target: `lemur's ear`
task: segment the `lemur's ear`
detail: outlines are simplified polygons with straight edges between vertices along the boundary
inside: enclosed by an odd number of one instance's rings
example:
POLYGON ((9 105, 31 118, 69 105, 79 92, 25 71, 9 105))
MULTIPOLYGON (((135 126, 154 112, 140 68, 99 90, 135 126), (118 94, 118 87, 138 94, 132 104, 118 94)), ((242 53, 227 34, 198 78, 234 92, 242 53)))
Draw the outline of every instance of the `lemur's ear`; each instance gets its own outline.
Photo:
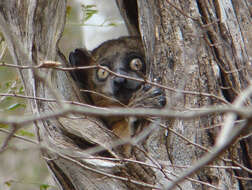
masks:
POLYGON ((91 59, 91 55, 87 50, 83 49, 75 49, 74 51, 70 53, 69 58, 70 64, 74 67, 88 66, 90 63, 91 59))
MULTIPOLYGON (((90 65, 91 61, 91 55, 87 50, 81 49, 75 49, 75 51, 71 52, 69 56, 69 61, 71 66, 74 67, 79 67, 86 66, 90 65)), ((72 70, 71 73, 72 76, 77 83, 83 87, 86 85, 88 77, 87 74, 88 71, 85 69, 75 69, 77 70, 72 70)))

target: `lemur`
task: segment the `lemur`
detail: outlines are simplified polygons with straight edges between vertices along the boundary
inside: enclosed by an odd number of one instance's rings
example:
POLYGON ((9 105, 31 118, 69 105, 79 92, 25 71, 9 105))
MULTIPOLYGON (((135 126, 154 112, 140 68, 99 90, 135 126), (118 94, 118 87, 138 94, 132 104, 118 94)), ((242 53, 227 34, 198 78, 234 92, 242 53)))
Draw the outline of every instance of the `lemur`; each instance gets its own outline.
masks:
MULTIPOLYGON (((149 85, 146 85, 142 82, 123 77, 122 75, 139 79, 143 79, 147 75, 146 70, 147 67, 144 54, 144 50, 141 41, 138 37, 122 37, 118 39, 106 41, 92 51, 90 52, 83 49, 77 49, 69 54, 70 65, 74 67, 89 66, 102 66, 103 68, 73 70, 71 73, 73 77, 82 88, 88 90, 89 103, 96 106, 103 107, 120 107, 132 105, 133 99, 139 98, 143 101, 145 105, 150 104, 146 107, 162 108, 166 103, 164 91, 158 88, 153 88, 149 85), (148 94, 144 101, 144 97, 137 97, 136 93, 140 91, 149 93, 139 93, 143 95, 148 94), (109 72, 110 69, 113 73, 109 72), (112 73, 118 74, 117 76, 112 73)), ((128 117, 101 117, 107 127, 112 130, 115 134, 121 138, 128 138, 133 135, 132 128, 132 123, 128 117)))

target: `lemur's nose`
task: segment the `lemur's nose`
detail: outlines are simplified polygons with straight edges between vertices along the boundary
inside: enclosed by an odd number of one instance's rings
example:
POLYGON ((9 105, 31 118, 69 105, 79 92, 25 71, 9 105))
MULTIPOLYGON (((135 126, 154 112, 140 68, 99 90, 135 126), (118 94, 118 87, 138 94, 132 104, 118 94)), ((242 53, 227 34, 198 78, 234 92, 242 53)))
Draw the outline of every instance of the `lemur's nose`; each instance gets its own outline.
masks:
MULTIPOLYGON (((127 79, 124 77, 115 76, 114 81, 114 85, 118 86, 116 87, 121 87, 127 83, 127 79)), ((122 75, 126 75, 126 77, 128 73, 123 70, 124 69, 119 68, 117 71, 118 74, 122 75)))
POLYGON ((114 80, 114 84, 118 86, 120 86, 126 83, 126 79, 121 77, 115 77, 114 80))

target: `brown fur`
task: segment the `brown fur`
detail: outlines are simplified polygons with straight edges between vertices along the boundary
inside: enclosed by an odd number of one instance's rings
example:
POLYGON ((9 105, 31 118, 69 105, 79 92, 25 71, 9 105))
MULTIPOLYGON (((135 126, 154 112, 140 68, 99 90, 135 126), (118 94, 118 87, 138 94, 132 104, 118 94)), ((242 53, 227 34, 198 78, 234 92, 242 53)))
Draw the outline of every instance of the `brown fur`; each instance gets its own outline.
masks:
MULTIPOLYGON (((81 49, 77 49, 69 55, 71 66, 87 66, 98 65, 105 66, 115 73, 141 79, 146 75, 147 66, 145 62, 144 50, 140 39, 136 37, 123 37, 118 39, 105 42, 91 52, 81 49), (131 60, 139 60, 142 65, 141 70, 136 71, 130 67, 131 60)), ((93 69, 89 70, 74 70, 72 74, 76 81, 85 89, 96 93, 88 93, 90 99, 90 103, 102 107, 119 107, 126 106, 137 107, 142 104, 138 102, 143 102, 144 95, 149 94, 148 96, 149 100, 157 94, 153 95, 149 87, 148 91, 142 89, 143 84, 140 82, 115 76, 110 72, 105 80, 101 80, 98 75, 98 69, 93 69), (139 90, 145 93, 138 93, 139 90), (141 97, 137 96, 135 96, 141 94, 141 97), (135 101, 135 106, 131 104, 134 103, 135 101), (136 98, 136 101, 132 100, 136 98)), ((107 125, 115 134, 121 138, 129 138, 132 136, 131 123, 129 122, 129 118, 123 117, 103 117, 103 119, 107 125)), ((148 101, 152 106, 149 107, 159 107, 148 101)), ((159 92, 158 96, 162 96, 163 94, 159 92)), ((157 104, 161 104, 158 98, 158 102, 157 104)), ((127 148, 127 153, 131 150, 127 148)))

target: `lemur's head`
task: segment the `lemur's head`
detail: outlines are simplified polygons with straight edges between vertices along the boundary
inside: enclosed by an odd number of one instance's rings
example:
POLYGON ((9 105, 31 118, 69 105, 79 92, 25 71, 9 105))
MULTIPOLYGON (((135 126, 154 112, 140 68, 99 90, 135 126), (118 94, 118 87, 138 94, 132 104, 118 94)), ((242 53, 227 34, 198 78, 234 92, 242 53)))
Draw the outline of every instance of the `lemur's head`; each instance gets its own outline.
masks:
POLYGON ((98 65, 103 67, 107 69, 100 68, 84 70, 75 70, 71 73, 74 77, 80 84, 83 88, 88 90, 91 92, 89 94, 91 98, 93 103, 98 106, 113 106, 118 105, 118 101, 124 104, 128 104, 130 99, 135 92, 141 87, 142 83, 140 82, 123 77, 120 75, 141 79, 145 76, 146 72, 146 65, 144 57, 143 48, 140 39, 136 37, 123 37, 118 39, 105 42, 95 49, 90 53, 85 50, 81 49, 77 49, 73 52, 71 52, 69 58, 71 65, 76 67, 85 66, 98 65), (107 71, 109 70, 117 74, 117 76, 114 74, 107 71), (96 93, 92 93, 93 90, 96 93))

